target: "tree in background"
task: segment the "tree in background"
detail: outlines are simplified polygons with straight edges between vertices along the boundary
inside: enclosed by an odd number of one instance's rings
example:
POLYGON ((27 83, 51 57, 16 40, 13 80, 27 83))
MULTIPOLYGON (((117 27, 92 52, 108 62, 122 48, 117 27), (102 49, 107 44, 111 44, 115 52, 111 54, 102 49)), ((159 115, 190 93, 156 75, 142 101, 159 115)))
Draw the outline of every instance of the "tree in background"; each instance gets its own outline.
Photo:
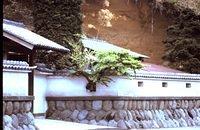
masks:
MULTIPOLYGON (((28 1, 14 0, 4 0, 3 2, 3 6, 4 18, 20 22, 23 22, 28 28, 28 29, 33 31, 42 36, 66 47, 69 48, 68 44, 65 39, 77 41, 79 40, 79 36, 74 34, 81 34, 82 32, 81 27, 82 21, 81 6, 82 0, 32 0, 28 1)), ((54 52, 40 51, 37 50, 35 60, 36 58, 35 62, 39 62, 46 63, 49 67, 58 69, 62 69, 71 63, 67 60, 68 54, 63 54, 58 52, 54 52)))
POLYGON ((33 10, 33 4, 34 0, 25 1, 15 0, 3 0, 3 18, 6 19, 12 20, 15 21, 24 23, 29 30, 34 30, 33 23, 33 14, 32 16, 33 10))
MULTIPOLYGON (((79 36, 74 34, 81 34, 82 32, 81 27, 82 21, 81 8, 81 4, 82 0, 35 0, 34 3, 34 8, 33 13, 35 32, 70 49, 70 47, 66 41, 70 40, 71 41, 72 40, 76 42, 79 40, 79 36)), ((56 52, 52 52, 48 54, 46 52, 38 51, 37 53, 38 61, 35 62, 44 62, 50 67, 58 69, 63 69, 67 66, 69 66, 70 62, 68 56, 68 54, 64 54, 56 52), (43 55, 46 54, 45 56, 43 55)))
POLYGON ((81 7, 82 0, 35 0, 34 3, 33 13, 35 32, 45 37, 62 45, 67 47, 68 45, 64 39, 67 39, 76 41, 80 40, 78 36, 73 34, 80 34, 82 33, 81 26, 82 22, 81 7))
MULTIPOLYGON (((82 20, 81 8, 81 4, 82 0, 31 0, 27 1, 17 0, 3 0, 3 17, 12 20, 22 22, 31 30, 66 47, 70 47, 66 41, 71 40, 78 41, 80 37, 73 34, 82 34, 81 28, 82 20), (64 38, 67 39, 69 40, 64 40, 64 38)), ((174 19, 174 23, 167 30, 167 37, 164 43, 166 47, 166 53, 164 59, 170 62, 169 66, 184 71, 194 73, 200 73, 200 59, 199 53, 200 51, 199 46, 200 42, 199 38, 200 36, 199 32, 200 28, 199 22, 200 16, 199 17, 200 9, 200 1, 198 0, 151 0, 161 3, 162 9, 167 12, 168 16, 174 19), (194 10, 195 12, 191 11, 194 10)), ((62 53, 54 52, 38 51, 36 57, 36 62, 45 62, 51 67, 58 69, 62 69, 72 64, 67 60, 69 55, 63 55, 62 53)), ((104 0, 103 3, 104 7, 109 7, 109 0, 104 0)))
POLYGON ((167 37, 164 43, 166 47, 166 52, 164 58, 166 60, 170 61, 170 66, 177 69, 187 72, 194 73, 200 73, 200 15, 198 15, 193 11, 190 9, 180 8, 176 7, 176 9, 172 4, 166 3, 163 5, 167 8, 168 14, 174 21, 172 25, 168 27, 167 32, 167 37))

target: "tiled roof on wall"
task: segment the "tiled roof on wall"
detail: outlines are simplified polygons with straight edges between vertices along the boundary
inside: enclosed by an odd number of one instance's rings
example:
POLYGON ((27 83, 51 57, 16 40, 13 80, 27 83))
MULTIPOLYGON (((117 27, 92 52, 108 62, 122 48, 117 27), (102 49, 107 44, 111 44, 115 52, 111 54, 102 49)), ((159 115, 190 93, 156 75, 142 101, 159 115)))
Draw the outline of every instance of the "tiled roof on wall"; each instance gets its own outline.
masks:
POLYGON ((3 60, 3 69, 6 70, 4 69, 13 70, 31 70, 36 68, 38 66, 29 66, 29 64, 27 62, 23 61, 19 61, 7 60, 3 60))
POLYGON ((35 69, 41 72, 53 73, 55 70, 47 68, 45 64, 41 63, 36 63, 35 65, 38 67, 35 69))
POLYGON ((196 80, 200 81, 200 74, 195 74, 181 73, 165 72, 153 72, 141 71, 137 71, 136 74, 133 72, 129 72, 129 74, 133 77, 139 78, 152 79, 161 79, 176 80, 196 80))

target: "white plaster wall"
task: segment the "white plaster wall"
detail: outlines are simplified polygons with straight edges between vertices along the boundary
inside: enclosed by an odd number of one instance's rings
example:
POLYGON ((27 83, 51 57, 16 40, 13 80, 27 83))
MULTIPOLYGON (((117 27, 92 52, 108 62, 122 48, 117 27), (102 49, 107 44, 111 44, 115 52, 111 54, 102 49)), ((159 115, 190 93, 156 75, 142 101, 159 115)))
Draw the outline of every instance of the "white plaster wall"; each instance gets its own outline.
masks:
MULTIPOLYGON (((87 82, 83 77, 76 77, 74 78, 70 77, 54 76, 49 76, 48 79, 48 83, 47 96, 88 96, 97 95, 101 95, 101 92, 98 90, 97 89, 98 93, 95 93, 87 92, 85 87, 87 82)), ((114 92, 112 93, 106 93, 109 95, 113 95, 114 92)))
POLYGON ((127 84, 125 81, 124 83, 127 85, 123 86, 125 87, 119 87, 124 85, 123 84, 119 79, 118 89, 120 93, 119 95, 123 95, 124 94, 128 96, 149 96, 158 96, 156 97, 163 96, 200 96, 200 87, 197 86, 200 86, 200 82, 188 81, 181 81, 163 80, 142 80, 134 79, 131 81, 128 82, 131 84, 127 84), (143 87, 138 87, 137 85, 138 81, 143 81, 143 87), (168 84, 168 86, 166 87, 162 87, 162 82, 167 82, 168 84), (191 83, 192 87, 190 88, 186 88, 186 83, 191 83), (123 90, 122 88, 123 88, 125 89, 123 90))
POLYGON ((157 97, 168 96, 176 96, 174 97, 183 96, 200 96, 200 82, 188 81, 187 82, 163 80, 164 81, 155 80, 133 79, 129 79, 122 77, 113 77, 114 82, 111 82, 108 87, 102 85, 98 85, 97 87, 97 91, 95 92, 88 92, 85 87, 87 82, 83 77, 77 77, 71 78, 73 77, 53 76, 48 76, 39 74, 35 74, 34 85, 34 93, 35 97, 34 104, 34 110, 33 110, 35 114, 40 113, 45 113, 47 109, 47 103, 45 97, 48 96, 125 96, 140 97, 140 96, 144 97, 153 96, 157 97), (138 81, 143 81, 144 86, 142 87, 138 87, 138 81), (162 88, 162 82, 168 82, 168 87, 164 88, 163 86, 162 88), (186 88, 185 82, 186 83, 191 83, 193 87, 189 88, 186 88))
POLYGON ((35 97, 33 109, 33 113, 36 114, 42 113, 46 113, 47 107, 46 97, 47 85, 47 80, 46 75, 36 74, 34 74, 34 95, 35 97))
POLYGON ((28 96, 28 73, 26 72, 10 72, 4 71, 3 74, 3 95, 6 96, 28 96))
POLYGON ((76 78, 57 76, 49 76, 48 79, 48 87, 47 91, 46 96, 95 96, 136 96, 134 97, 143 96, 195 96, 200 96, 200 82, 188 81, 178 81, 164 80, 163 82, 168 82, 168 87, 162 87, 162 82, 163 81, 157 80, 131 79, 132 80, 122 77, 113 77, 114 81, 110 83, 108 87, 102 85, 98 85, 97 90, 96 92, 87 92, 85 88, 86 84, 87 81, 82 77, 74 77, 76 78), (142 87, 138 87, 137 85, 138 81, 142 81, 144 82, 144 86, 142 87), (192 87, 190 88, 186 88, 186 83, 191 83, 192 87))

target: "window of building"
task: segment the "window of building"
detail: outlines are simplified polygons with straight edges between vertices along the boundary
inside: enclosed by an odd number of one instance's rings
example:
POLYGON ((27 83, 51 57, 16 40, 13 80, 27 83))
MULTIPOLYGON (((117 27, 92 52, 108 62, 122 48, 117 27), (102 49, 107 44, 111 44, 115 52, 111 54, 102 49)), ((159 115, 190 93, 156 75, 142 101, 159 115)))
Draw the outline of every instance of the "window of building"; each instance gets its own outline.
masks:
POLYGON ((186 83, 186 88, 191 88, 191 83, 186 83))
POLYGON ((138 87, 143 87, 143 81, 138 81, 138 87))
POLYGON ((167 87, 168 86, 167 82, 162 82, 162 87, 167 87))

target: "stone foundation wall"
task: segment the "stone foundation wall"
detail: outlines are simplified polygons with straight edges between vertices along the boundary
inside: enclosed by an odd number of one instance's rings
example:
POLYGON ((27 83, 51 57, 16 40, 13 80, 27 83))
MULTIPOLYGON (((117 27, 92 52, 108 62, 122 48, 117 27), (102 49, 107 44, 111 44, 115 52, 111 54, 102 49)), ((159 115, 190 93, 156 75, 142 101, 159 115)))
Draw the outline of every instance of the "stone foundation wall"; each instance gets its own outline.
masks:
POLYGON ((137 98, 131 97, 47 97, 48 109, 46 114, 46 118, 51 119, 63 120, 88 124, 94 124, 101 125, 118 127, 127 129, 132 128, 162 128, 179 127, 196 126, 200 126, 200 97, 168 97, 164 98, 160 97, 156 98, 157 97, 141 97, 137 98))
POLYGON ((32 102, 34 99, 34 97, 32 96, 4 96, 3 99, 3 129, 6 130, 37 130, 37 129, 34 123, 34 117, 31 111, 32 106, 32 102))

